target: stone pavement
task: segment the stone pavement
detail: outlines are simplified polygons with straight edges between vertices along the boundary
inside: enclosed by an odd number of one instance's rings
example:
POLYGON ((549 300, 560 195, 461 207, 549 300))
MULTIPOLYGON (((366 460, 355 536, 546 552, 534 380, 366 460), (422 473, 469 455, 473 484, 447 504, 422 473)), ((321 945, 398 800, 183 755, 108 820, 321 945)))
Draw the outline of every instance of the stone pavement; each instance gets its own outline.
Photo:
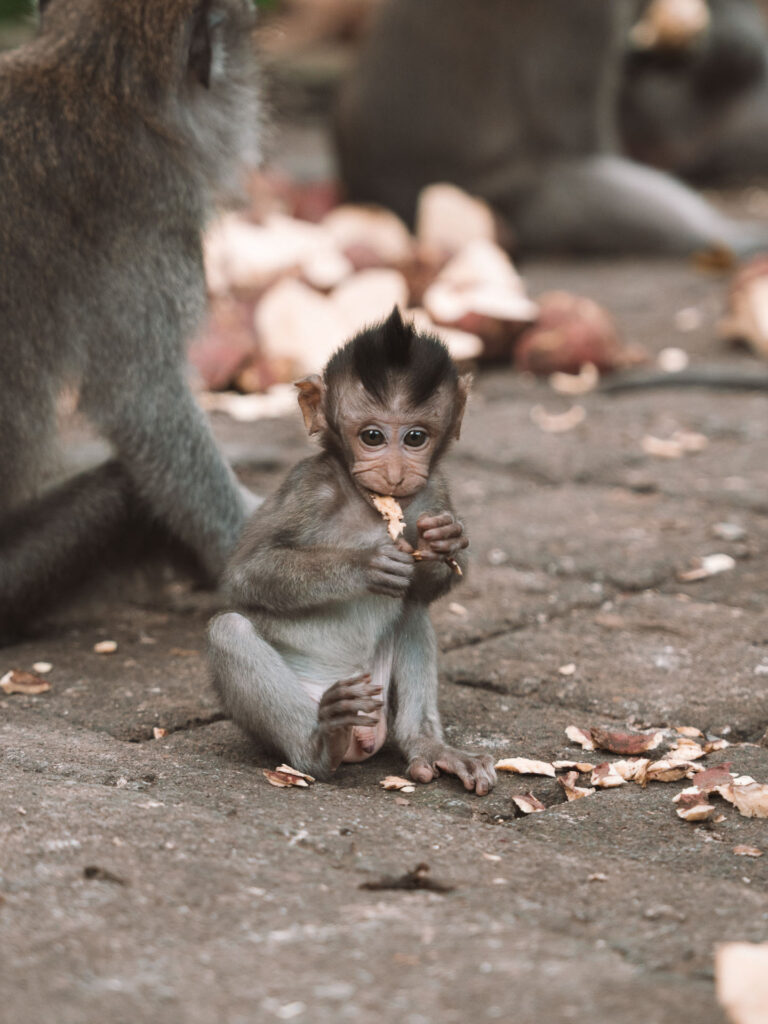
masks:
MULTIPOLYGON (((628 786, 569 804, 554 779, 504 776, 491 796, 477 799, 447 777, 404 797, 381 790, 378 781, 404 767, 391 749, 308 790, 271 788, 261 773, 275 757, 252 747, 220 714, 206 681, 202 632, 216 601, 173 579, 146 586, 124 578, 67 609, 34 639, 0 652, 0 672, 52 661, 51 691, 36 697, 0 695, 0 926, 1 1021, 222 1024, 270 1021, 442 1024, 507 1020, 522 1024, 588 1021, 598 1024, 723 1024, 713 987, 713 950, 720 941, 768 939, 768 859, 735 856, 737 843, 768 849, 768 821, 746 819, 724 804, 722 822, 693 825, 677 819, 671 798, 684 784, 628 786), (451 891, 364 889, 361 885, 403 875, 422 862, 451 891), (530 789, 548 806, 546 812, 516 819, 510 796, 530 789), (117 653, 99 657, 92 645, 104 637, 118 641, 117 653)), ((529 419, 532 404, 559 412, 570 402, 506 369, 481 373, 462 440, 449 460, 455 498, 472 540, 472 570, 462 587, 434 609, 441 649, 442 711, 451 742, 501 756, 579 757, 563 732, 567 725, 696 726, 740 744, 709 758, 768 782, 768 750, 759 744, 768 724, 768 396, 676 391, 583 398, 586 421, 568 434, 546 434, 529 419), (675 461, 652 458, 640 449, 643 435, 668 436, 676 428, 704 433, 708 448, 675 461), (681 583, 676 573, 714 551, 733 555, 735 569, 700 582, 681 583), (722 541, 712 531, 722 521, 739 525, 744 536, 722 541)), ((678 264, 615 262, 533 264, 525 269, 532 292, 561 286, 600 299, 616 314, 625 336, 655 349, 683 342, 698 360, 722 358, 713 333, 726 282, 678 264), (683 336, 672 325, 676 310, 699 308, 703 326, 683 336)), ((217 415, 215 429, 246 481, 266 492, 308 448, 297 416, 244 426, 217 415)))

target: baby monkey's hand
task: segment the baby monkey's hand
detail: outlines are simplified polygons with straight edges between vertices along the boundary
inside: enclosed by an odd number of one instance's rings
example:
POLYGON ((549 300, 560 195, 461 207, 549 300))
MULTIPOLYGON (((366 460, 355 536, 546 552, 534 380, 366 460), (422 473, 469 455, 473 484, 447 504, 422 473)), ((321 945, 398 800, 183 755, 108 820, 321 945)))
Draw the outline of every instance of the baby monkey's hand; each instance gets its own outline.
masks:
POLYGON ((412 555, 399 549, 394 543, 387 541, 379 546, 373 554, 366 569, 366 579, 368 590, 374 593, 397 598, 404 597, 410 585, 414 570, 414 560, 412 555))
POLYGON ((448 511, 437 515, 423 514, 417 520, 417 526, 419 538, 418 549, 423 560, 446 560, 454 558, 457 553, 467 547, 469 543, 462 524, 448 511))

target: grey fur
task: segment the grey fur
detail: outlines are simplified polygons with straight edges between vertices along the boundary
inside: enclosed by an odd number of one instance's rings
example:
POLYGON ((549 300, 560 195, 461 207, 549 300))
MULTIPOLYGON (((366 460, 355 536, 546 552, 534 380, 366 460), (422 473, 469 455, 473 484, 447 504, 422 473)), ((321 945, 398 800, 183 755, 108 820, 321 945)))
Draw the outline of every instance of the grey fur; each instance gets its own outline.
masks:
MULTIPOLYGON (((217 449, 205 419, 193 399, 186 380, 184 344, 200 323, 206 302, 200 233, 217 197, 231 194, 240 160, 253 156, 260 113, 250 45, 251 7, 242 0, 50 0, 37 39, 0 59, 0 325, 0 634, 24 593, 27 613, 33 613, 53 583, 66 584, 62 553, 74 532, 58 515, 54 529, 46 528, 38 503, 31 506, 34 528, 21 578, 9 552, 8 515, 18 527, 25 504, 45 492, 54 449, 57 399, 63 389, 77 390, 80 410, 112 445, 123 474, 110 475, 110 488, 122 487, 123 518, 139 509, 191 548, 210 577, 218 576, 251 507, 217 449), (187 61, 194 26, 211 26, 209 41, 213 58, 209 88, 190 78, 187 61), (223 20, 204 20, 211 8, 226 15, 223 20)), ((73 526, 85 507, 98 506, 99 474, 84 479, 70 508, 73 526)), ((93 558, 100 533, 110 544, 121 514, 116 500, 111 523, 94 523, 87 553, 93 558)))
POLYGON ((489 201, 512 228, 513 239, 523 252, 549 251, 685 253, 721 245, 741 254, 766 246, 767 229, 725 217, 687 187, 668 176, 620 156, 617 127, 619 87, 628 29, 639 0, 387 0, 342 94, 337 121, 338 145, 342 174, 351 199, 383 203, 412 221, 420 189, 436 181, 449 181, 489 201))

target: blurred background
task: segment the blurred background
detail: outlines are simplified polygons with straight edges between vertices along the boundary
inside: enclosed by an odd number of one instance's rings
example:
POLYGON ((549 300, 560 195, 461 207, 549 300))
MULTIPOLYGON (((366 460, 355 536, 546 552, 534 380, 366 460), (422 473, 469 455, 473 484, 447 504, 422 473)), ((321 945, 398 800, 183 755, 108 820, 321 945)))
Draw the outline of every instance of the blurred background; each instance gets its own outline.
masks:
MULTIPOLYGON (((292 380, 320 368, 331 351, 354 331, 400 304, 419 326, 442 336, 459 362, 509 365, 541 377, 566 372, 579 380, 561 386, 589 389, 605 374, 647 363, 676 373, 692 360, 717 358, 737 343, 754 358, 741 364, 759 368, 768 344, 768 190, 768 0, 518 0, 264 0, 257 33, 266 109, 263 165, 249 172, 244 203, 214 221, 204 242, 211 316, 189 355, 209 406, 248 418, 293 408, 292 380)), ((0 46, 11 48, 35 30, 29 0, 0 0, 0 46)))

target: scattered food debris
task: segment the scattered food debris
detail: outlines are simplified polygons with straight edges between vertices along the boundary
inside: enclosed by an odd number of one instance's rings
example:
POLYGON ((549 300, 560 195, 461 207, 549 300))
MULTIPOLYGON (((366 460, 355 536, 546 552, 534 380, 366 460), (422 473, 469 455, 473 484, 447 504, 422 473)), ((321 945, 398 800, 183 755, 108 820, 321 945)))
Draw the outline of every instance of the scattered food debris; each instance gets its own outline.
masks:
POLYGON ((590 361, 582 365, 578 373, 566 373, 559 371, 552 373, 549 378, 549 383, 553 390, 561 394, 572 395, 586 394, 594 390, 599 382, 600 374, 596 365, 590 361))
POLYGON ((698 822, 711 819, 715 812, 715 807, 707 802, 706 798, 697 792, 686 793, 680 795, 676 812, 679 817, 687 821, 698 822))
POLYGON ((396 790, 405 793, 411 793, 415 792, 415 786, 413 781, 402 777, 392 776, 388 776, 380 781, 379 784, 384 790, 396 790))
POLYGON ((646 357, 638 348, 624 346, 619 337, 615 322, 605 309, 589 298, 561 291, 543 293, 538 299, 539 312, 535 323, 524 331, 515 345, 514 357, 517 368, 546 376, 559 371, 576 375, 585 364, 591 363, 601 373, 637 363, 646 357))
POLYGON ((592 727, 589 732, 595 747, 613 753, 627 755, 634 755, 658 748, 664 736, 663 730, 650 733, 634 733, 611 731, 598 727, 592 727))
POLYGON ((556 434, 567 432, 575 428, 586 420, 586 412, 583 406, 575 405, 565 412, 560 414, 549 414, 542 405, 538 404, 532 407, 530 411, 530 420, 544 432, 556 434))
POLYGON ((98 654, 107 655, 115 653, 118 648, 117 642, 113 640, 103 640, 94 644, 93 651, 98 654))
POLYGON ((467 610, 464 606, 459 603, 455 602, 450 602, 448 606, 448 610, 453 614, 459 616, 465 616, 468 614, 467 610))
POLYGON ((732 1024, 764 1024, 768 1018, 768 943, 756 944, 744 942, 735 942, 718 945, 715 955, 716 994, 718 1001, 726 1011, 732 1024))
POLYGON ((695 582, 733 569, 736 564, 734 557, 724 553, 716 553, 699 558, 695 565, 689 570, 678 573, 677 578, 682 582, 695 582))
POLYGON ((160 727, 153 727, 153 739, 158 740, 164 738, 168 735, 168 729, 160 727))
POLYGON ((747 845, 737 845, 733 847, 733 853, 738 856, 744 856, 753 858, 757 858, 763 856, 763 851, 756 847, 747 845))
POLYGON ((576 744, 581 746, 584 750, 593 751, 596 749, 592 737, 588 733, 576 726, 568 726, 565 731, 567 738, 576 744))
MULTIPOLYGON (((661 350, 657 355, 656 364, 659 370, 668 373, 676 373, 686 369, 689 364, 690 360, 688 353, 684 349, 677 347, 668 347, 661 350)), ((676 327, 677 325, 677 316, 676 319, 676 327)))
POLYGON ((637 783, 642 786, 646 785, 648 767, 650 763, 650 759, 646 758, 630 758, 632 759, 617 761, 612 763, 613 769, 627 782, 631 781, 637 783))
POLYGON ((567 773, 567 775, 558 779, 559 784, 563 787, 568 801, 572 801, 586 797, 595 793, 595 788, 585 788, 576 786, 576 782, 579 777, 579 773, 575 771, 567 773))
POLYGON ((558 669, 559 674, 566 677, 574 675, 576 671, 576 666, 574 663, 571 663, 560 666, 558 669))
POLYGON ((49 674, 53 668, 53 664, 45 661, 38 661, 32 664, 33 671, 41 675, 49 674))
POLYGON ((263 775, 271 785, 280 788, 296 787, 307 788, 309 784, 314 783, 315 779, 311 776, 301 772, 287 765, 283 764, 277 767, 274 771, 267 770, 263 770, 263 775))
POLYGON ((362 883, 359 888, 365 890, 377 891, 384 890, 412 890, 423 889, 441 893, 447 893, 454 890, 454 886, 444 884, 429 877, 430 867, 425 863, 421 863, 414 869, 401 876, 383 876, 380 880, 362 883))
POLYGON ((466 193, 452 184, 438 183, 426 187, 419 193, 416 215, 416 237, 422 247, 435 252, 437 256, 454 254, 478 238, 492 242, 496 241, 496 223, 494 213, 487 203, 466 193))
POLYGON ((580 762, 568 760, 557 760, 552 763, 554 767, 557 771, 562 770, 575 770, 580 773, 585 773, 590 772, 596 767, 594 764, 587 762, 580 762))
POLYGON ((604 882, 608 881, 608 876, 604 873, 600 872, 596 872, 591 874, 587 877, 587 882, 604 882))
POLYGON ((0 688, 7 694, 37 695, 50 690, 51 686, 50 682, 33 673, 16 670, 11 670, 3 675, 0 679, 0 688))
POLYGON ((522 814, 537 813, 546 810, 546 806, 530 792, 522 795, 513 795, 511 799, 513 803, 522 814))
POLYGON ((520 774, 524 774, 543 775, 555 778, 555 768, 551 763, 523 758, 506 758, 498 761, 495 765, 496 770, 520 774))
POLYGON ((747 817, 768 818, 768 785, 758 783, 748 777, 741 779, 735 779, 730 787, 722 787, 717 790, 723 798, 732 802, 743 816, 747 817))
POLYGON ((689 738, 696 738, 703 737, 704 734, 697 728, 689 726, 676 726, 675 731, 680 735, 689 738))
POLYGON ((650 435, 645 435, 641 440, 641 447, 644 453, 659 458, 674 459, 681 458, 683 455, 703 451, 709 444, 709 440, 704 434, 679 430, 674 432, 670 438, 665 439, 650 435))
POLYGON ((694 772, 698 770, 698 766, 689 761, 677 760, 673 757, 669 757, 652 762, 648 765, 645 776, 646 782, 672 782, 688 777, 694 772))
POLYGON ((611 788, 627 784, 625 778, 616 770, 615 766, 608 762, 604 762, 596 767, 592 772, 590 781, 593 786, 600 788, 611 788))

